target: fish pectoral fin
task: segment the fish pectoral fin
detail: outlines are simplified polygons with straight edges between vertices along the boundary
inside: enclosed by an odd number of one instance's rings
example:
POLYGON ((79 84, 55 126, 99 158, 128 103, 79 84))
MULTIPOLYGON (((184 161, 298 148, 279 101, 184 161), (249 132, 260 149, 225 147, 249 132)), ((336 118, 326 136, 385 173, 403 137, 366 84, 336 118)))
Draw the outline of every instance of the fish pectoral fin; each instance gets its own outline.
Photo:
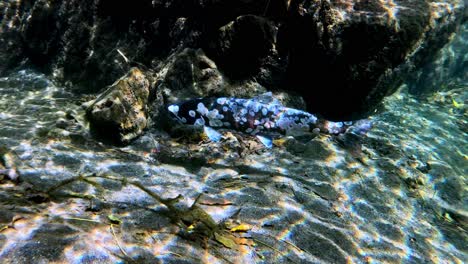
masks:
POLYGON ((221 139, 223 135, 214 129, 210 127, 206 126, 204 126, 204 132, 211 141, 215 142, 219 142, 221 139))
POLYGON ((271 138, 259 135, 256 135, 257 139, 267 148, 272 148, 273 144, 273 140, 271 138))

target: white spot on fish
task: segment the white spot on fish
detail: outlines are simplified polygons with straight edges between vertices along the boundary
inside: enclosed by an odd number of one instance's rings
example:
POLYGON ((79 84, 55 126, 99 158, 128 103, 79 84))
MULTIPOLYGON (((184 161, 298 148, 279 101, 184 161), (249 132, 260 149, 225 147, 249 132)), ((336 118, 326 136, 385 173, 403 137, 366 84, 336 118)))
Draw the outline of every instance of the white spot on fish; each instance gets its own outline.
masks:
POLYGON ((198 119, 197 118, 194 124, 195 125, 201 126, 205 125, 205 120, 201 118, 198 119))
POLYGON ((195 117, 196 116, 196 112, 192 110, 191 111, 190 109, 189 114, 191 117, 195 117))
POLYGON ((262 106, 263 105, 256 102, 252 102, 252 104, 250 106, 253 111, 257 113, 258 112, 261 110, 262 106))
POLYGON ((216 109, 213 110, 208 112, 208 118, 213 119, 218 119, 218 117, 219 111, 216 109))
POLYGON ((222 106, 224 107, 222 108, 224 112, 226 112, 230 109, 226 106, 222 106))
POLYGON ((221 120, 213 119, 215 120, 210 120, 209 123, 210 126, 215 127, 219 127, 223 126, 223 122, 219 121, 221 120))
POLYGON ((224 97, 220 97, 222 98, 218 98, 217 101, 218 104, 223 105, 226 103, 226 98, 224 97))
POLYGON ((179 106, 177 105, 170 105, 168 108, 168 110, 176 115, 177 115, 179 110, 179 106))
POLYGON ((340 133, 341 128, 343 127, 343 123, 341 122, 333 122, 329 121, 331 122, 327 122, 326 128, 327 128, 329 133, 334 133, 332 134, 340 133))
POLYGON ((208 113, 208 109, 204 106, 204 104, 200 102, 199 104, 198 102, 197 109, 196 111, 200 113, 202 115, 206 115, 208 113))
POLYGON ((317 122, 317 117, 315 115, 309 114, 309 118, 310 120, 309 121, 314 124, 317 122))

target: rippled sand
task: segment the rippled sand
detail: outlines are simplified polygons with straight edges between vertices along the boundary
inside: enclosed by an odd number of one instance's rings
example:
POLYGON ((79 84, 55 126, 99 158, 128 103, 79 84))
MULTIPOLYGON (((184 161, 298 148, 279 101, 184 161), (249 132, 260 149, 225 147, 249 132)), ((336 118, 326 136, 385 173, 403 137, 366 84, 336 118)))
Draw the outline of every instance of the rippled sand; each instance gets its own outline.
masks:
POLYGON ((133 262, 140 263, 319 263, 369 262, 412 263, 467 263, 467 180, 466 107, 461 103, 467 100, 467 92, 440 94, 423 103, 400 93, 385 100, 385 110, 373 117, 374 127, 365 137, 348 136, 340 137, 321 136, 306 143, 291 139, 268 151, 251 139, 225 130, 226 140, 218 144, 202 141, 177 141, 158 131, 151 131, 128 147, 118 148, 100 144, 88 136, 81 117, 82 111, 75 96, 55 86, 43 77, 26 70, 0 80, 0 144, 10 149, 15 159, 21 183, 2 180, 0 186, 0 258, 7 263, 42 263, 46 262, 97 263, 133 262), (240 243, 232 249, 215 237, 191 235, 193 223, 174 223, 174 212, 186 212, 195 201, 197 205, 210 215, 215 222, 235 227, 241 224, 247 227, 244 233, 231 233, 240 243), (135 186, 118 180, 100 178, 95 175, 106 175, 139 183, 163 198, 183 197, 175 205, 176 211, 169 209, 135 186), (61 182, 79 175, 89 176, 89 182, 75 181, 56 189, 51 196, 43 193, 61 182), (456 107, 450 99, 460 102, 456 107))

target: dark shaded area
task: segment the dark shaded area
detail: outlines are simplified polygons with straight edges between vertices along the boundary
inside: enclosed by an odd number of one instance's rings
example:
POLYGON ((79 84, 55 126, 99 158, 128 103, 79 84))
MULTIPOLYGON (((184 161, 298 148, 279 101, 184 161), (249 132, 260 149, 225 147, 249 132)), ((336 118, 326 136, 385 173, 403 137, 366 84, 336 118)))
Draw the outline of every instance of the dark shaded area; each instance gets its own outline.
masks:
POLYGON ((221 70, 234 79, 241 79, 253 76, 261 70, 262 59, 266 58, 269 52, 273 47, 275 32, 271 23, 267 19, 257 16, 247 15, 239 17, 232 23, 220 28, 215 39, 209 45, 208 49, 209 53, 217 63, 221 70))
MULTIPOLYGON (((415 42, 422 38, 424 31, 424 26, 429 23, 428 5, 425 0, 412 4, 410 11, 400 10, 398 14, 399 25, 380 20, 377 16, 365 19, 356 14, 354 19, 345 23, 339 22, 332 11, 332 7, 326 0, 318 4, 313 1, 295 1, 295 5, 290 11, 289 22, 284 28, 289 47, 289 56, 288 79, 294 89, 306 98, 309 111, 321 113, 327 118, 334 120, 351 119, 357 119, 369 114, 385 96, 392 93, 404 80, 403 76, 381 88, 381 82, 387 78, 384 73, 397 67, 404 62, 405 57, 414 49, 415 42)), ((354 10, 369 12, 375 14, 382 12, 381 6, 370 1, 361 1, 354 10)))
MULTIPOLYGON (((455 0, 453 6, 459 5, 451 13, 433 6, 427 0, 407 1, 394 1, 398 8, 397 17, 392 17, 391 6, 374 1, 250 0, 240 1, 218 0, 138 0, 131 3, 122 0, 18 1, 8 0, 0 4, 0 10, 8 10, 2 17, 0 43, 4 51, 0 55, 0 73, 21 65, 27 64, 53 76, 56 80, 81 92, 95 92, 112 83, 134 66, 138 65, 149 70, 146 74, 158 76, 170 59, 188 48, 202 48, 228 80, 219 84, 227 87, 232 83, 251 81, 264 86, 269 90, 280 89, 295 92, 305 98, 308 110, 333 120, 357 119, 372 114, 383 98, 392 93, 416 70, 431 63, 465 18, 463 6, 455 0), (439 12, 444 15, 436 19, 430 14, 439 12), (343 18, 338 10, 346 10, 343 18)), ((220 81, 212 77, 207 82, 220 81)), ((455 69, 454 74, 461 74, 455 69)))

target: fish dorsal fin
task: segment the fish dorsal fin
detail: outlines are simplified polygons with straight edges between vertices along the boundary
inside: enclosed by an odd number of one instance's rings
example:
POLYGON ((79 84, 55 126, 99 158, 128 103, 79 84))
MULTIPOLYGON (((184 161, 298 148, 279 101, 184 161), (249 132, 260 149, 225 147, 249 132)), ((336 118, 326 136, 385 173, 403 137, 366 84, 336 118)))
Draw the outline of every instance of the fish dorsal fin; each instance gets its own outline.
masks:
POLYGON ((282 105, 280 101, 278 99, 274 98, 272 92, 270 91, 271 92, 266 92, 255 97, 253 98, 259 102, 265 104, 282 105))

